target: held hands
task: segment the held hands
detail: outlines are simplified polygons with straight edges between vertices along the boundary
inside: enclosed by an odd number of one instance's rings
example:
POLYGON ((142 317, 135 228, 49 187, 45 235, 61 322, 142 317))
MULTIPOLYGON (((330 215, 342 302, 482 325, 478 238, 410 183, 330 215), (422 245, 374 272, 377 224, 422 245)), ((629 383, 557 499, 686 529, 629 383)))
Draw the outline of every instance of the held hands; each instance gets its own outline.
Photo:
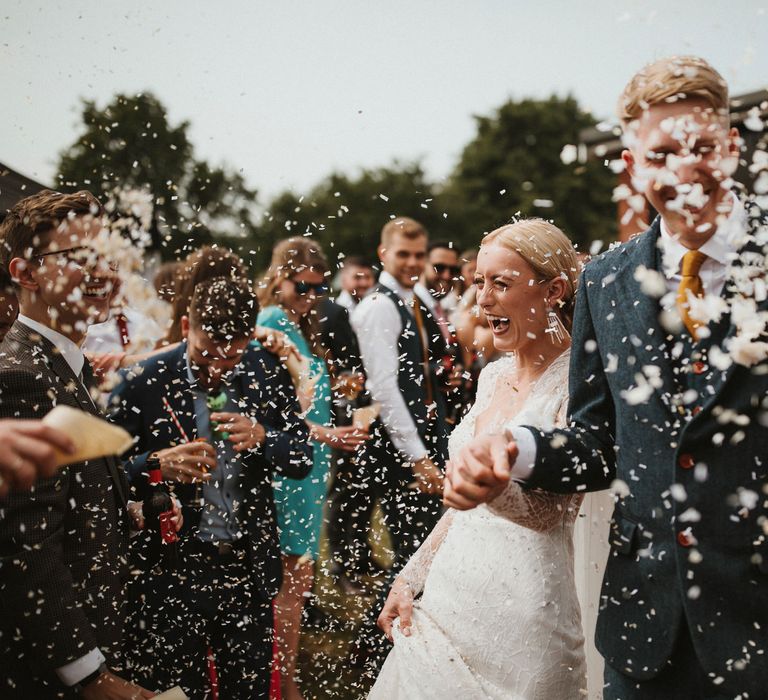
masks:
POLYGON ((67 435, 36 420, 22 420, 8 419, 0 421, 0 496, 4 496, 9 489, 30 489, 38 478, 51 476, 56 473, 56 448, 67 454, 74 453, 74 445, 67 435))
POLYGON ((377 620, 377 625, 384 633, 389 641, 393 642, 392 627, 395 619, 400 618, 400 629, 404 636, 411 636, 411 623, 413 603, 413 593, 408 585, 398 577, 394 582, 386 600, 385 604, 377 620))
POLYGON ((443 495, 444 505, 459 510, 468 510, 493 500, 501 494, 509 481, 511 466, 517 457, 518 451, 516 443, 499 434, 486 434, 478 437, 459 451, 455 458, 447 464, 445 487, 443 495))
POLYGON ((229 434, 227 439, 234 445, 235 452, 250 450, 264 443, 266 436, 264 427, 247 416, 230 412, 215 412, 210 414, 210 421, 217 424, 216 431, 229 434))
POLYGON ((137 685, 129 682, 110 672, 106 671, 82 689, 79 696, 85 700, 136 700, 146 698, 153 698, 156 694, 137 685))
POLYGON ((439 495, 443 493, 445 477, 439 467, 427 456, 426 456, 412 463, 412 470, 416 480, 409 486, 423 493, 433 495, 439 495))

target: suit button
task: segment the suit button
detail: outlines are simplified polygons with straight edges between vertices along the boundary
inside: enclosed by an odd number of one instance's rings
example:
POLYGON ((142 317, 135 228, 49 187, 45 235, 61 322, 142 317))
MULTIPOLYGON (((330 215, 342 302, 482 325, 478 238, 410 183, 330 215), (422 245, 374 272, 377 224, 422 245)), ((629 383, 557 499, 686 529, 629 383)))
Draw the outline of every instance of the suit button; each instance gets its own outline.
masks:
POLYGON ((678 466, 684 469, 690 469, 695 465, 695 461, 694 456, 690 454, 685 453, 678 456, 678 466))
POLYGON ((706 363, 702 361, 695 361, 692 365, 693 373, 698 375, 702 374, 706 371, 707 367, 706 363))
POLYGON ((689 529, 687 530, 678 532, 677 537, 677 541, 679 545, 683 547, 688 548, 694 545, 696 541, 689 529))

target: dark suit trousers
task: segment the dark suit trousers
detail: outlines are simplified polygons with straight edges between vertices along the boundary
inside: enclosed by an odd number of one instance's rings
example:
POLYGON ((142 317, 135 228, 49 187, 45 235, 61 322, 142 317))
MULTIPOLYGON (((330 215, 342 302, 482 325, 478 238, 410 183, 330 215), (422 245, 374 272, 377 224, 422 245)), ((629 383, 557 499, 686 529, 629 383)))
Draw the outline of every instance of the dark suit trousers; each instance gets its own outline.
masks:
POLYGON ((164 690, 178 683, 192 700, 210 699, 207 654, 209 644, 212 649, 218 676, 220 700, 268 699, 273 645, 273 622, 272 601, 264 599, 255 592, 252 582, 252 566, 244 548, 222 556, 211 546, 190 538, 183 541, 178 573, 146 577, 131 594, 131 628, 126 636, 132 648, 126 649, 127 663, 137 666, 132 673, 145 687, 164 690))
POLYGON ((357 461, 347 453, 333 450, 333 472, 327 504, 326 532, 333 561, 342 565, 345 571, 355 570, 358 565, 364 571, 364 564, 370 556, 367 540, 372 512, 380 489, 376 489, 365 465, 357 461))
POLYGON ((724 684, 715 684, 702 668, 694 650, 687 624, 683 622, 667 666, 654 678, 643 681, 639 681, 623 674, 606 663, 604 677, 604 700, 731 700, 745 691, 749 693, 742 696, 751 700, 765 700, 768 696, 765 688, 740 688, 736 685, 731 685, 734 681, 738 684, 738 672, 724 684))

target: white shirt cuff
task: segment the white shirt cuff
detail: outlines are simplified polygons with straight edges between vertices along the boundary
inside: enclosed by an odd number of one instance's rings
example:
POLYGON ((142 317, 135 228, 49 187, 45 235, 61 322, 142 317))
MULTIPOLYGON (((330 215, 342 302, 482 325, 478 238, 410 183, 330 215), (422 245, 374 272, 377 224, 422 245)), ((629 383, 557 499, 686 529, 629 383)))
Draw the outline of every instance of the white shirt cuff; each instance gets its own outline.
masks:
POLYGON ((97 670, 106 660, 98 648, 95 648, 83 656, 63 666, 56 669, 56 674, 65 686, 72 686, 79 682, 97 670))
POLYGON ((527 481, 535 465, 537 453, 537 445, 533 434, 530 430, 520 427, 514 427, 506 431, 507 437, 517 443, 518 451, 518 455, 511 469, 510 475, 512 479, 519 482, 523 482, 527 481))

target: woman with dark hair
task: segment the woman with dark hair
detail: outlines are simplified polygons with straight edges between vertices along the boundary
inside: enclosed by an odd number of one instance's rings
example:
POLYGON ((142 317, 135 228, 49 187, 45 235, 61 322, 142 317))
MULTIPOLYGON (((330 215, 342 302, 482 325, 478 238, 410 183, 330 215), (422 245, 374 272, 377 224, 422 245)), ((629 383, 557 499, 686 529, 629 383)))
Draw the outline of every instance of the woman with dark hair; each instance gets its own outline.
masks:
POLYGON ((329 266, 319 245, 306 237, 292 237, 278 243, 274 248, 270 265, 257 289, 261 310, 257 319, 258 325, 281 331, 292 341, 305 361, 306 371, 309 375, 302 384, 311 388, 299 392, 313 444, 314 458, 313 469, 308 478, 300 482, 278 479, 275 498, 283 559, 283 583, 275 602, 275 627, 281 666, 282 697, 286 700, 300 700, 302 696, 294 680, 302 609, 306 595, 311 591, 329 475, 331 446, 352 452, 367 438, 367 434, 351 426, 331 428, 332 393, 329 373, 324 360, 325 351, 321 343, 316 307, 318 300, 328 292, 327 281, 329 266))

